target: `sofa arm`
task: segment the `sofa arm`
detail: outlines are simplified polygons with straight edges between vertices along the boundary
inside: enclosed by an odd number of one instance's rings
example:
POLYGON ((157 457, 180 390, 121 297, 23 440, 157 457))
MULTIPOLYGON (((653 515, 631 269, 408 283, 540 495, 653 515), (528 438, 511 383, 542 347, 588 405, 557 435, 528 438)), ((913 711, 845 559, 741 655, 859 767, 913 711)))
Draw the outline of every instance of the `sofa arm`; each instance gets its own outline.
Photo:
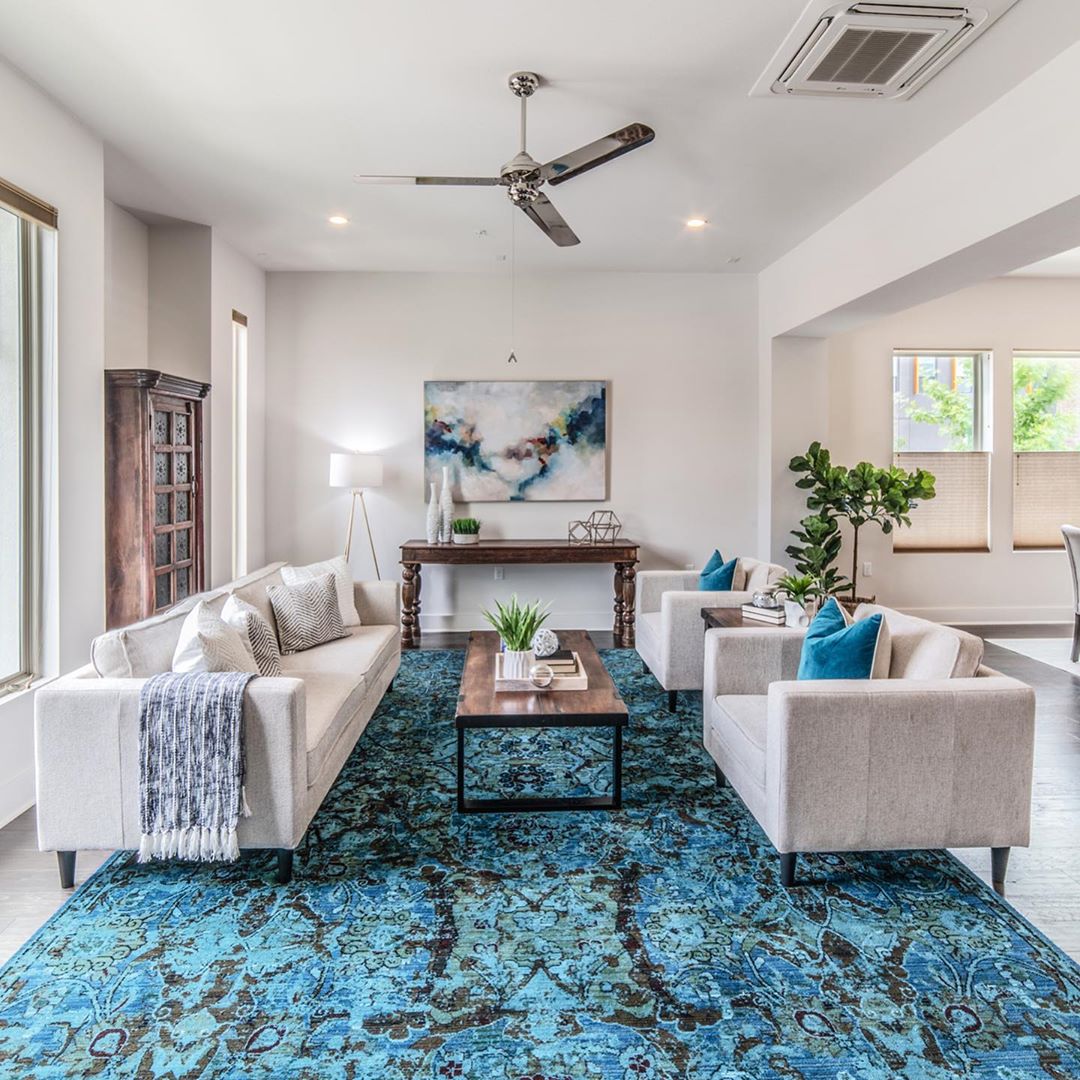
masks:
POLYGON ((362 625, 397 625, 400 619, 400 590, 398 581, 354 582, 354 597, 362 625))
POLYGON ((780 851, 858 850, 1027 845, 1029 838, 1035 707, 1034 691, 1016 680, 1002 676, 942 680, 836 680, 773 683, 768 692, 766 798, 772 820, 764 825, 780 851))
POLYGON ((805 628, 762 625, 711 629, 705 634, 704 651, 704 697, 707 702, 721 695, 766 695, 772 682, 795 679, 800 661, 805 628))
POLYGON ((636 613, 639 617, 642 613, 657 612, 661 610, 661 598, 665 592, 694 590, 698 587, 699 571, 639 571, 636 575, 636 613))
MULTIPOLYGON (((41 850, 137 849, 140 832, 139 741, 139 695, 145 679, 76 678, 68 676, 43 687, 35 696, 35 730, 38 836, 41 850)), ((291 847, 298 841, 303 827, 307 783, 306 757, 305 690, 302 680, 290 678, 256 678, 249 683, 244 697, 245 785, 252 816, 240 821, 238 835, 241 847, 291 847)))

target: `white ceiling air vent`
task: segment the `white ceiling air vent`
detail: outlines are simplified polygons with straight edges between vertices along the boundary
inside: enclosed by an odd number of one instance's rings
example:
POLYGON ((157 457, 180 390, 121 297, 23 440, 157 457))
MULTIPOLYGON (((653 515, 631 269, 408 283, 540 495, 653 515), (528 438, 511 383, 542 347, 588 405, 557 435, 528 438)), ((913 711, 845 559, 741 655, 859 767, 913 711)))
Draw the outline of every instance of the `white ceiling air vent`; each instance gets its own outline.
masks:
POLYGON ((901 99, 909 97, 963 50, 1016 0, 982 0, 979 6, 963 3, 890 2, 812 0, 752 91, 752 95, 843 95, 849 97, 901 99))

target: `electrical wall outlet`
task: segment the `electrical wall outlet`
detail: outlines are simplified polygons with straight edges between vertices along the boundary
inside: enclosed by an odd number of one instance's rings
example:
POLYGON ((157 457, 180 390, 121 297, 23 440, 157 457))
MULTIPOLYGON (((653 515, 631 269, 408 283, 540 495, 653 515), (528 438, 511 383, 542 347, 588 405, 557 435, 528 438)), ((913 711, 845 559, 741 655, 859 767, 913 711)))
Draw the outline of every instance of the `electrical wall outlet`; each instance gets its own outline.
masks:
POLYGON ((685 568, 687 571, 691 571, 695 569, 695 565, 692 561, 685 564, 685 568))
POLYGON ((505 574, 504 567, 500 566, 494 566, 494 580, 501 581, 505 579, 505 574))
POLYGON ((872 577, 873 569, 871 561, 864 561, 863 566, 863 576, 867 578, 872 577))

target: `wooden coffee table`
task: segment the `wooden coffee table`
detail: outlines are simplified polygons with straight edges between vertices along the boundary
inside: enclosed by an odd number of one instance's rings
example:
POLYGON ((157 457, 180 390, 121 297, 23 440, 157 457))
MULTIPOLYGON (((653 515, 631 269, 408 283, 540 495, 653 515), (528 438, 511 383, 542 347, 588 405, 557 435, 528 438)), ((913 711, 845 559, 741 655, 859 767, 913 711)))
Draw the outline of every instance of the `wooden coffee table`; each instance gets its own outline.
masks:
POLYGON ((559 630, 560 647, 578 652, 588 677, 589 689, 582 691, 495 692, 495 656, 499 650, 499 636, 493 631, 474 631, 470 635, 455 718, 457 737, 457 807, 460 812, 493 812, 616 809, 621 807, 622 771, 622 732, 628 723, 628 711, 601 660, 587 632, 559 630), (465 732, 471 728, 535 728, 608 727, 613 730, 612 789, 610 796, 588 796, 471 799, 465 796, 465 732))

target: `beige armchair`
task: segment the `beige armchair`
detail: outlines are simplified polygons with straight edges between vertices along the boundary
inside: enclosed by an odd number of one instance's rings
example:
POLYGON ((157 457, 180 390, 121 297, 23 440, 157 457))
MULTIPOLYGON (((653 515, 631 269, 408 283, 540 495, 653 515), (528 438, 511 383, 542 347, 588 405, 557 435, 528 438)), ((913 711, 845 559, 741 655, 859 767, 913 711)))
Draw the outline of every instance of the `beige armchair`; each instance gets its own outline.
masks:
POLYGON ((668 694, 669 709, 675 712, 679 690, 698 690, 702 688, 704 645, 704 625, 700 614, 702 607, 739 607, 751 600, 754 591, 776 583, 787 571, 782 567, 750 558, 739 557, 731 591, 703 591, 698 589, 699 571, 642 571, 637 574, 636 615, 636 648, 645 669, 651 672, 668 694))
POLYGON ((730 783, 780 853, 782 884, 793 886, 799 852, 881 850, 990 846, 995 889, 1002 893, 1010 847, 1029 844, 1035 704, 1033 689, 981 665, 982 641, 973 636, 868 604, 856 611, 857 620, 879 611, 889 624, 893 652, 888 679, 796 681, 802 631, 710 630, 705 637, 703 736, 720 784, 730 783))

